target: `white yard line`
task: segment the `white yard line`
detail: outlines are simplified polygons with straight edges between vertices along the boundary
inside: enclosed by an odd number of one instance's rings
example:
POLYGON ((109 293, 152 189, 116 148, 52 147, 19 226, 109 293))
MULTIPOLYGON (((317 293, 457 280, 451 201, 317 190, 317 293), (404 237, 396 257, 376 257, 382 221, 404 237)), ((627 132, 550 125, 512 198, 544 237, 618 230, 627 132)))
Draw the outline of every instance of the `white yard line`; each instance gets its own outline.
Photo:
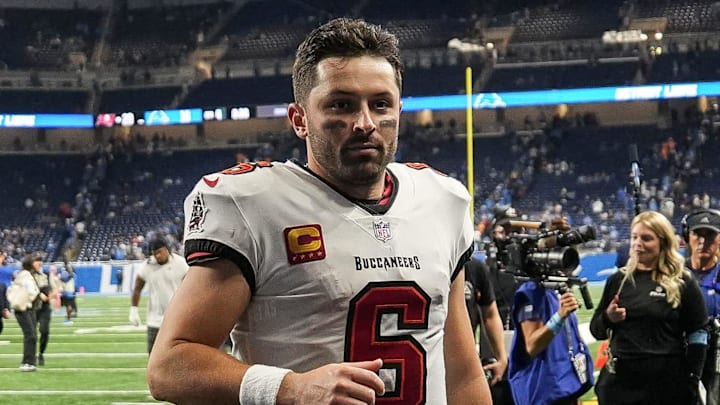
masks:
MULTIPOLYGON (((85 371, 100 372, 131 372, 146 371, 146 367, 133 367, 105 368, 77 368, 79 367, 71 368, 64 367, 60 368, 52 368, 38 367, 38 370, 44 373, 67 372, 81 372, 85 371)), ((15 367, 10 368, 0 368, 0 372, 17 372, 19 368, 15 367)))
POLYGON ((598 340, 594 338, 590 332, 589 327, 589 323, 580 323, 578 328, 581 336, 586 344, 591 344, 597 341, 598 340))
MULTIPOLYGON (((93 337, 123 337, 142 336, 142 337, 146 336, 146 331, 138 332, 108 333, 99 333, 85 334, 57 332, 56 330, 51 329, 51 344, 52 342, 52 338, 61 337, 78 337, 79 335, 93 337)), ((22 344, 23 334, 10 334, 4 333, 1 335, 3 339, 10 339, 14 340, 19 339, 22 344)), ((3 344, 3 342, 9 343, 9 340, 0 340, 0 344, 3 344)))
POLYGON ((56 395, 61 394, 68 395, 70 394, 75 395, 102 395, 115 394, 119 395, 126 394, 145 394, 149 395, 149 390, 39 390, 34 389, 30 390, 0 390, 0 395, 56 395))
MULTIPOLYGON (((147 352, 132 352, 130 353, 57 353, 45 354, 50 358, 54 358, 61 357, 65 358, 80 357, 146 357, 148 356, 147 352)), ((15 358, 23 356, 21 353, 11 353, 13 354, 5 353, 0 353, 0 358, 15 358)))

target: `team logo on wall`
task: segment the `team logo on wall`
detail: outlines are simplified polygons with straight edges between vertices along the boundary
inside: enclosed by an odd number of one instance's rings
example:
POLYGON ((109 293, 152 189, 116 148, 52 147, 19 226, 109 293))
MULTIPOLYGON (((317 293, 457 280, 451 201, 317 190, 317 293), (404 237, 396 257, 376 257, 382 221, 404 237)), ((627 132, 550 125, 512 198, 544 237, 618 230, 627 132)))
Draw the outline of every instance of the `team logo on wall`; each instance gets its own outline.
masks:
POLYGON ((197 192, 193 200, 192 209, 190 217, 188 221, 187 230, 187 234, 202 232, 203 228, 202 227, 204 223, 208 210, 205 204, 203 196, 201 192, 197 192))
POLYGON ((284 236, 288 261, 291 264, 297 264, 325 259, 326 255, 321 226, 318 224, 313 224, 287 228, 284 231, 284 236))
POLYGON ((373 223, 374 234, 377 239, 383 242, 389 241, 392 237, 390 223, 383 220, 378 220, 373 223))

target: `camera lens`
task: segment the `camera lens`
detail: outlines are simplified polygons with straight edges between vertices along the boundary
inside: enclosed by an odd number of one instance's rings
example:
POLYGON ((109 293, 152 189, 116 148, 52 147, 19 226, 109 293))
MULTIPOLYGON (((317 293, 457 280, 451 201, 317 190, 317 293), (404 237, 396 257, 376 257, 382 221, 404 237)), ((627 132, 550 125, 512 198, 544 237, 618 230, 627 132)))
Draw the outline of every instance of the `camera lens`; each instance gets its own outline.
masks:
POLYGON ((595 227, 588 225, 584 225, 576 229, 567 232, 558 234, 557 239, 557 246, 569 246, 578 244, 586 242, 592 240, 596 240, 596 236, 595 227))
POLYGON ((566 274, 572 272, 580 263, 578 251, 570 247, 563 247, 540 252, 534 252, 528 255, 528 260, 541 268, 550 269, 556 269, 566 274))

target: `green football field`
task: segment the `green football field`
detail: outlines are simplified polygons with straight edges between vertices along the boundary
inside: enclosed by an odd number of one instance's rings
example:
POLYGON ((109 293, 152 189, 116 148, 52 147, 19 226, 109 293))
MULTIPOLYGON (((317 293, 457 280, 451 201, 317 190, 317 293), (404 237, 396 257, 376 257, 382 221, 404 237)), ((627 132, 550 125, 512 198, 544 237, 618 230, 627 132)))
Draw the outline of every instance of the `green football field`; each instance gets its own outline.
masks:
POLYGON ((54 405, 83 404, 156 403, 149 394, 145 374, 147 359, 145 328, 130 326, 127 321, 130 298, 126 296, 110 296, 86 295, 77 297, 79 317, 73 319, 73 325, 63 324, 65 310, 54 312, 50 330, 50 340, 45 356, 46 364, 36 372, 19 372, 18 367, 22 357, 22 333, 15 319, 5 320, 5 327, 0 339, 0 404, 50 403, 54 405))
MULTIPOLYGON (((46 364, 36 372, 24 373, 18 370, 22 355, 22 334, 15 319, 4 320, 5 328, 0 337, 0 404, 49 403, 55 405, 78 404, 117 404, 162 403, 150 397, 146 381, 147 357, 144 328, 129 326, 127 319, 130 300, 128 296, 113 296, 85 295, 77 297, 79 312, 72 325, 63 324, 64 310, 54 312, 50 330, 50 341, 45 356, 46 364)), ((588 322, 592 312, 583 309, 578 312, 581 322, 588 322)), ((597 305, 602 286, 594 286, 590 289, 597 305)), ((592 343, 590 352, 595 355, 598 343, 592 343)), ((144 308, 141 308, 142 319, 145 319, 144 308)), ((590 392, 585 398, 593 398, 590 392)), ((144 297, 140 306, 146 304, 144 297)))

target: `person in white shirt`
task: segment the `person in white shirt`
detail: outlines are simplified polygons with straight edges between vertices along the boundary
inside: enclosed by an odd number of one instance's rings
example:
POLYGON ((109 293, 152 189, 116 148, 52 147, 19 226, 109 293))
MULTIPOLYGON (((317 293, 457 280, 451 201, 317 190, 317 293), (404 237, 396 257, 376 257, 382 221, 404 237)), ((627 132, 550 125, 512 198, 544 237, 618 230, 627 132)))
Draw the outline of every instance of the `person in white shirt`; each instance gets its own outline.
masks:
POLYGON ((149 246, 152 256, 137 270, 131 301, 129 320, 132 325, 139 326, 142 322, 138 309, 142 291, 146 285, 148 289, 147 322, 147 343, 148 353, 151 353, 153 347, 166 310, 173 295, 180 285, 188 270, 188 265, 183 257, 170 251, 167 242, 160 237, 150 242, 149 246))

